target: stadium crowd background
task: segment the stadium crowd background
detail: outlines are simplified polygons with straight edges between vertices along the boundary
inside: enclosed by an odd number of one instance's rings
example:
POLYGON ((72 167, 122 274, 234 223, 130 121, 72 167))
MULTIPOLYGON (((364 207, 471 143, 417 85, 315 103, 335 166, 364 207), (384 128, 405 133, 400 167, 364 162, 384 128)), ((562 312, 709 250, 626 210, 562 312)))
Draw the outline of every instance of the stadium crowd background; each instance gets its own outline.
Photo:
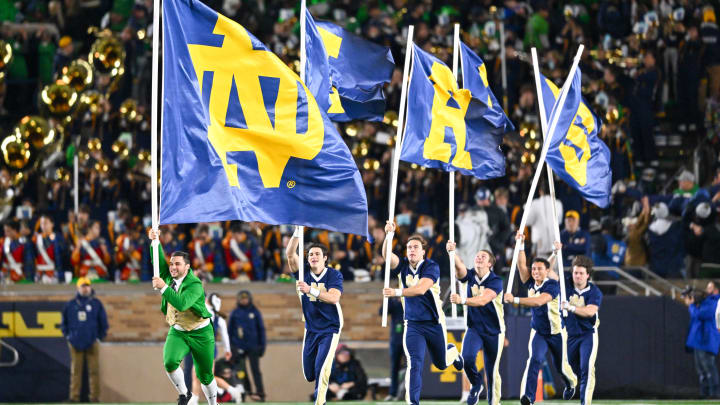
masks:
MULTIPOLYGON (((601 134, 612 153, 613 201, 606 211, 583 201, 578 193, 557 180, 557 195, 567 216, 579 216, 580 228, 589 232, 579 248, 590 249, 597 265, 647 266, 663 277, 720 276, 720 216, 717 211, 720 200, 719 132, 720 126, 720 31, 716 22, 717 1, 624 1, 620 0, 534 1, 403 1, 311 0, 308 5, 315 18, 330 20, 374 42, 391 47, 397 66, 386 92, 387 111, 384 122, 355 122, 337 124, 357 162, 366 187, 372 236, 380 243, 387 211, 391 146, 396 129, 407 25, 415 24, 415 42, 451 65, 453 22, 461 23, 462 37, 488 63, 488 80, 518 130, 505 136, 506 176, 488 181, 456 176, 457 221, 485 210, 489 225, 483 230, 500 262, 507 263, 541 144, 533 78, 528 56, 530 47, 538 47, 542 71, 559 85, 564 80, 574 51, 581 42, 587 47, 581 63, 585 96, 604 123, 601 134), (503 92, 500 53, 500 18, 504 24, 507 90, 503 92)), ((4 224, 3 259, 4 282, 65 282, 67 270, 78 276, 95 267, 81 240, 86 239, 104 264, 94 271, 107 280, 149 280, 151 273, 145 230, 150 221, 149 145, 152 0, 0 1, 1 38, 12 48, 12 58, 0 75, 0 137, 25 130, 28 115, 45 117, 56 130, 52 151, 28 149, 28 157, 9 165, 6 156, 0 174, 0 217, 4 224), (94 42, 108 33, 118 38, 124 51, 124 74, 96 69, 91 85, 74 105, 50 87, 72 61, 87 58, 94 42), (48 231, 52 221, 56 235, 56 273, 43 276, 38 267, 37 234, 48 231), (73 214, 72 161, 75 151, 79 157, 80 211, 73 214), (9 269, 6 257, 10 247, 22 249, 24 281, 9 269)), ((217 279, 265 281, 286 277, 282 252, 293 228, 252 223, 221 223, 162 226, 165 251, 189 250, 195 268, 201 268, 217 279)), ((418 231, 429 239, 428 255, 448 271, 446 256, 448 176, 443 172, 401 164, 397 202, 398 240, 418 231)), ((204 3, 243 25, 290 65, 298 69, 299 1, 215 0, 204 3)), ((305 237, 330 246, 330 264, 342 270, 346 280, 380 278, 382 262, 378 243, 371 244, 357 236, 311 229, 305 237)))

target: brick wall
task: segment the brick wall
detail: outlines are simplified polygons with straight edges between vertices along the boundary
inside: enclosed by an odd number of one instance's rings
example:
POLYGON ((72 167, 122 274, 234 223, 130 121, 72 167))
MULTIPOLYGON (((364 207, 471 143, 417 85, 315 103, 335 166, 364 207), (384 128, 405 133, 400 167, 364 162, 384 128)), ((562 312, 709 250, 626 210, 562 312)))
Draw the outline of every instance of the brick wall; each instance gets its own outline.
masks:
MULTIPOLYGON (((167 331, 167 325, 160 310, 160 296, 147 284, 118 285, 110 284, 96 284, 94 288, 98 297, 103 303, 107 312, 110 326, 107 342, 164 341, 167 331)), ((212 284, 205 289, 207 293, 214 292, 219 294, 222 299, 222 311, 229 314, 235 306, 235 297, 238 290, 247 289, 252 293, 254 302, 263 314, 269 341, 297 341, 303 338, 303 326, 301 319, 300 303, 292 284, 259 284, 212 284)), ((381 327, 378 311, 382 304, 381 283, 345 283, 341 303, 344 316, 343 340, 372 341, 386 340, 389 332, 381 327)), ((75 295, 75 288, 71 286, 16 285, 7 287, 0 291, 0 301, 68 301, 75 295)))

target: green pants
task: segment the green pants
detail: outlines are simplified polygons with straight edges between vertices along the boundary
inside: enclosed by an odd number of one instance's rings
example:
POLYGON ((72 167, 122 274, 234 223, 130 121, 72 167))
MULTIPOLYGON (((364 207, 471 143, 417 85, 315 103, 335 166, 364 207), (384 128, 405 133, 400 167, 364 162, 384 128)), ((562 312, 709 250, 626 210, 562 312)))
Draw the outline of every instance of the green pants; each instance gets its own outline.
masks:
POLYGON ((207 385, 211 383, 214 377, 213 372, 213 366, 215 346, 215 340, 213 326, 210 324, 200 329, 191 331, 179 331, 171 327, 168 333, 164 347, 163 354, 164 366, 167 372, 171 372, 176 370, 185 356, 190 352, 194 361, 196 375, 202 384, 207 385))

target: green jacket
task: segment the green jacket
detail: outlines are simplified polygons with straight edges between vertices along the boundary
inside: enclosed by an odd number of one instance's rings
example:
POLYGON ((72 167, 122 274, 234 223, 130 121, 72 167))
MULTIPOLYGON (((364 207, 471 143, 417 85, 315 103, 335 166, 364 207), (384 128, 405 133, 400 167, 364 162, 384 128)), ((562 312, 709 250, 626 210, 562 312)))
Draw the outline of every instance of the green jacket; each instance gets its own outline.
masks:
MULTIPOLYGON (((166 288, 162 295, 161 310, 163 314, 167 314, 167 306, 168 302, 179 311, 183 312, 189 309, 202 318, 210 318, 212 317, 205 304, 205 296, 201 280, 189 269, 187 274, 176 293, 172 288, 166 288)), ((160 276, 169 286, 173 280, 169 272, 169 268, 161 245, 160 243, 158 247, 160 257, 159 268, 160 276)), ((153 259, 153 250, 151 247, 151 264, 153 259)))

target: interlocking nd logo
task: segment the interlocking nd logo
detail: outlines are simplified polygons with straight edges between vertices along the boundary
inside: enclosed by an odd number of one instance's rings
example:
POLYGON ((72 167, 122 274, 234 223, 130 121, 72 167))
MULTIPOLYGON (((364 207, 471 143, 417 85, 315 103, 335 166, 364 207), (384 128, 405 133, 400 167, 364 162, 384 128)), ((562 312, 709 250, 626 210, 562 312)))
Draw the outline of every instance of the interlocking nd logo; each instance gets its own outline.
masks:
POLYGON ((209 112, 208 139, 220 157, 228 178, 230 186, 239 187, 237 165, 228 161, 227 153, 249 151, 255 153, 259 172, 264 188, 279 188, 284 168, 291 157, 312 160, 322 149, 324 138, 324 122, 317 103, 297 75, 272 53, 253 44, 245 28, 219 14, 213 33, 224 36, 221 47, 189 44, 188 48, 200 89, 211 94, 203 94, 203 99, 208 100, 209 112), (206 81, 212 84, 209 91, 206 81))
POLYGON ((434 94, 432 108, 432 118, 430 132, 424 143, 423 154, 424 159, 438 160, 450 164, 456 167, 471 170, 472 166, 470 155, 465 149, 467 136, 465 117, 471 98, 471 92, 466 89, 458 89, 457 82, 448 67, 434 61, 429 78, 433 84, 434 94), (451 144, 445 142, 447 131, 451 131, 455 139, 456 147, 455 155, 451 162, 451 144))
MULTIPOLYGON (((568 131, 567 136, 565 141, 559 145, 559 150, 565 163, 565 169, 570 176, 581 186, 587 185, 587 164, 591 156, 590 146, 587 138, 595 129, 595 121, 588 107, 581 101, 577 112, 568 131), (580 156, 578 158, 578 152, 580 152, 580 156)), ((557 101, 559 94, 559 89, 549 79, 545 79, 552 92, 557 101)))

